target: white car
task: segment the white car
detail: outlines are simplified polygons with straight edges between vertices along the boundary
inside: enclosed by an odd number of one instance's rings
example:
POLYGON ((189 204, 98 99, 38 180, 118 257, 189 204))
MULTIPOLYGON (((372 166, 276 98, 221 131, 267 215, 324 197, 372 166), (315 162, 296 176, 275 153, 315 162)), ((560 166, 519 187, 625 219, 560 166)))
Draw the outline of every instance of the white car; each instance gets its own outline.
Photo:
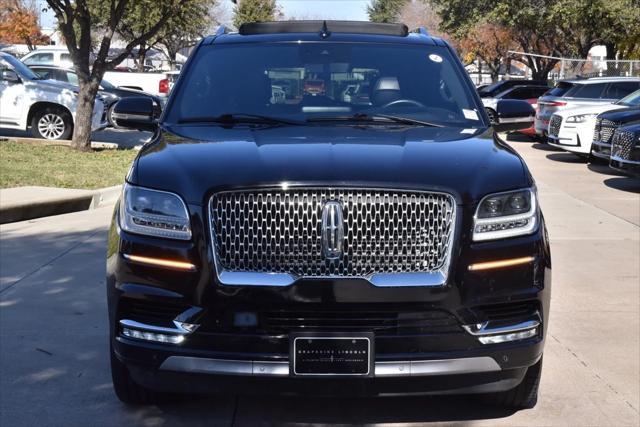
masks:
POLYGON ((557 147, 569 152, 572 152, 584 157, 591 157, 591 145, 593 140, 596 118, 601 113, 612 110, 634 106, 640 106, 640 90, 637 90, 618 101, 614 103, 595 105, 568 109, 559 111, 552 115, 549 122, 548 131, 548 143, 553 146, 557 147))
MULTIPOLYGON (((24 64, 11 55, 0 52, 0 127, 13 129, 26 130, 30 127, 32 136, 38 138, 56 140, 69 139, 72 135, 76 112, 77 100, 77 87, 70 84, 51 80, 42 80, 24 64)), ((100 99, 96 99, 92 116, 92 130, 98 130, 107 126, 104 104, 100 99)))
POLYGON ((73 66, 71 56, 69 52, 66 48, 58 47, 42 47, 44 48, 39 48, 30 52, 21 58, 22 62, 27 65, 47 65, 65 68, 69 68, 73 66))

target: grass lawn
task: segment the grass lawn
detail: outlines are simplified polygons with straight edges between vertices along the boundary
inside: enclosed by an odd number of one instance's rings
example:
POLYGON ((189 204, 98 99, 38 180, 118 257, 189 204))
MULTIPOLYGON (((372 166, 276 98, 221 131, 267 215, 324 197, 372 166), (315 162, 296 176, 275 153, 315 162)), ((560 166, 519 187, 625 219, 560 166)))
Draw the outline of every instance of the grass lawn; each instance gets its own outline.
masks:
POLYGON ((94 189, 121 184, 131 163, 137 154, 136 150, 106 150, 85 152, 77 151, 66 146, 42 145, 27 143, 10 142, 0 142, 0 188, 4 188, 24 186, 41 186, 84 189, 94 189))

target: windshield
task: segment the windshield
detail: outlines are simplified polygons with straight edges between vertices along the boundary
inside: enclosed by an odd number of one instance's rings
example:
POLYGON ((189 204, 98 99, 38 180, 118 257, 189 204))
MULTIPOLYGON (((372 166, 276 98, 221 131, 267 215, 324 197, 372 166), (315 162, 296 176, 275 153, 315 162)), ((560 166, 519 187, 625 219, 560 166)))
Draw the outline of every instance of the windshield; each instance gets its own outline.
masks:
POLYGON ((637 90, 616 102, 616 104, 628 106, 640 106, 640 90, 637 90))
POLYGON ((565 95, 574 85, 573 83, 567 82, 558 82, 555 87, 551 89, 544 94, 544 96, 551 96, 560 97, 565 95))
POLYGON ((170 123, 196 122, 198 118, 212 118, 227 115, 254 115, 293 121, 329 122, 333 119, 362 124, 363 117, 381 114, 455 127, 475 127, 483 125, 472 91, 446 48, 434 46, 413 46, 386 44, 324 43, 271 43, 206 46, 199 49, 183 80, 190 83, 181 85, 170 105, 165 120, 170 123))
POLYGON ((3 55, 0 59, 4 62, 8 64, 22 78, 30 80, 35 80, 39 79, 38 75, 36 74, 24 64, 20 61, 14 57, 10 55, 3 55))
POLYGON ((116 87, 116 86, 109 82, 103 79, 100 84, 103 88, 108 89, 115 89, 116 87))
POLYGON ((491 97, 501 92, 505 91, 505 86, 503 82, 497 82, 492 84, 491 84, 482 88, 478 90, 478 94, 482 97, 491 97))

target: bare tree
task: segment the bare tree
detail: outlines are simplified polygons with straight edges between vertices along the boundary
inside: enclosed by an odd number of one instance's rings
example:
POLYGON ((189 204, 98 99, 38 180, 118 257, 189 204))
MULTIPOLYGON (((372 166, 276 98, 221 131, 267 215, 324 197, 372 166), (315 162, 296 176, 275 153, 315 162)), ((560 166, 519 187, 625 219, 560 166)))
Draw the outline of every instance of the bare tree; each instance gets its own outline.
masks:
POLYGON ((134 48, 144 43, 160 31, 180 6, 190 1, 188 0, 157 0, 152 7, 161 9, 157 19, 147 30, 128 42, 122 52, 112 59, 107 56, 116 30, 132 3, 130 0, 45 0, 57 18, 59 28, 65 40, 78 77, 79 90, 72 142, 72 146, 78 149, 89 149, 90 143, 93 108, 100 83, 106 71, 112 69, 129 56, 134 48), (92 51, 92 32, 97 26, 101 31, 96 53, 92 51), (91 67, 91 54, 95 53, 95 59, 91 67))

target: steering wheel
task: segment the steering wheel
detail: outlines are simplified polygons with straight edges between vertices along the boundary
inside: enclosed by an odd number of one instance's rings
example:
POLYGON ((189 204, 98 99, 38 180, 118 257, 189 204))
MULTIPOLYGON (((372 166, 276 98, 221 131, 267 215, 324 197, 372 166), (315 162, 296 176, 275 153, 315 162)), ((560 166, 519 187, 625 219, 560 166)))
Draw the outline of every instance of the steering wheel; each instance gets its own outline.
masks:
POLYGON ((398 99, 393 101, 392 101, 382 106, 381 108, 386 108, 399 105, 406 105, 424 108, 426 108, 427 107, 423 104, 417 101, 409 99, 398 99))

